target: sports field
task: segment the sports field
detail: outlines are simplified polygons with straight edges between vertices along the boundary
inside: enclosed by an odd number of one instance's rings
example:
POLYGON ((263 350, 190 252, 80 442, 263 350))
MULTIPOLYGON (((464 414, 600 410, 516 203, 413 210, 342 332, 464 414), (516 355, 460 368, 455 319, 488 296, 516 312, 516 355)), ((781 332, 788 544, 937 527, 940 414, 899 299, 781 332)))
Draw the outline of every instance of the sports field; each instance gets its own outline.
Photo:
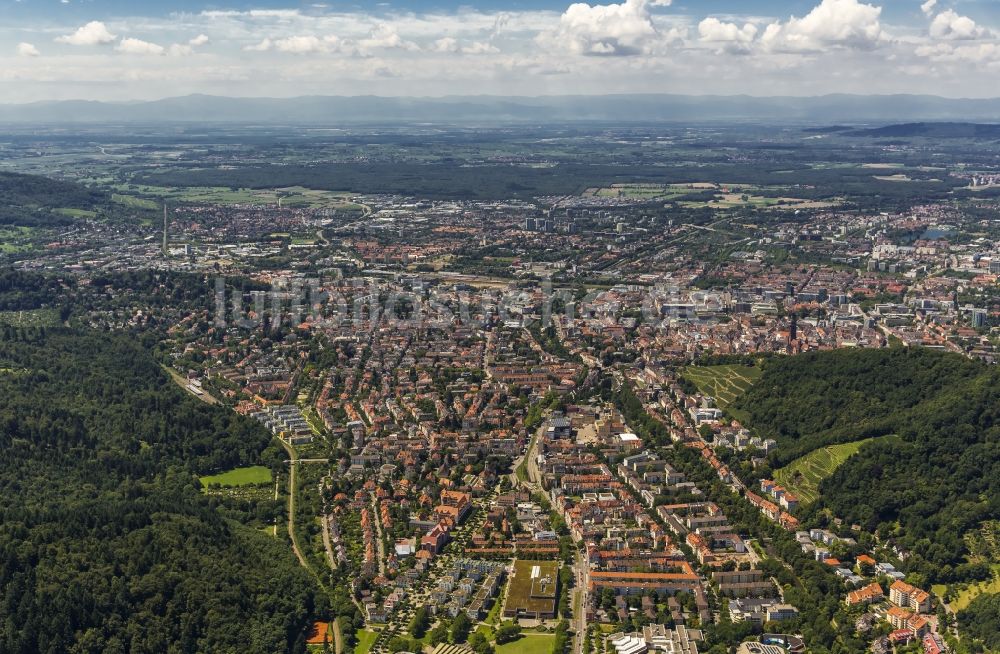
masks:
POLYGON ((692 366, 684 368, 681 372, 682 376, 694 383, 702 394, 712 396, 720 408, 725 409, 738 397, 748 390, 761 376, 762 372, 759 368, 740 365, 721 365, 717 366, 692 366))
POLYGON ((270 483, 272 480, 272 474, 270 469, 263 466, 254 466, 250 467, 238 468, 220 474, 200 477, 201 485, 206 488, 213 483, 223 486, 231 487, 253 485, 265 483, 270 483))
POLYGON ((828 446, 813 451, 796 459, 774 473, 774 480, 798 497, 801 504, 811 503, 819 498, 819 484, 828 477, 843 463, 866 443, 875 439, 865 440, 828 446))

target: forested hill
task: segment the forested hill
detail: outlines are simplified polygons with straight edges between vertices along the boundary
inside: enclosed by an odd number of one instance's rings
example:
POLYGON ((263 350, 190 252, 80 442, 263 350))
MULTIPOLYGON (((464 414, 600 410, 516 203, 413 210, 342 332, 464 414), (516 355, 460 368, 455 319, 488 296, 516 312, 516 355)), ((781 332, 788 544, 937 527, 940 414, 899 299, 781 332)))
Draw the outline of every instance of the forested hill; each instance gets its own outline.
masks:
POLYGON ((90 213, 97 207, 106 203, 109 199, 104 192, 88 188, 79 184, 51 179, 46 177, 5 172, 0 172, 0 225, 49 226, 71 224, 81 212, 90 213))
POLYGON ((892 137, 901 138, 919 137, 940 139, 961 138, 984 139, 995 139, 1000 138, 1000 124, 984 124, 949 122, 919 122, 915 123, 898 124, 869 129, 846 132, 846 136, 886 138, 892 137))
POLYGON ((1000 518, 1000 370, 956 356, 915 347, 883 350, 850 349, 770 359, 759 382, 734 404, 750 416, 749 425, 760 433, 778 439, 778 453, 771 462, 777 467, 801 454, 827 444, 891 435, 896 438, 877 438, 864 446, 820 484, 821 498, 809 509, 815 513, 828 508, 837 516, 895 542, 913 554, 905 562, 907 569, 931 580, 952 581, 990 575, 986 560, 971 560, 964 535, 979 528, 985 520, 1000 518))
POLYGON ((892 433, 902 411, 910 409, 985 372, 985 365, 960 356, 921 348, 893 348, 889 349, 844 349, 769 359, 766 363, 763 378, 737 400, 736 408, 748 411, 751 426, 763 437, 777 439, 779 446, 776 463, 782 465, 821 446, 892 433))
POLYGON ((303 651, 303 631, 314 609, 314 580, 298 567, 287 546, 272 537, 225 519, 199 489, 195 473, 257 461, 271 438, 259 426, 227 410, 198 403, 174 385, 146 352, 127 338, 59 329, 26 333, 5 326, 0 332, 0 551, 0 652, 263 652, 303 651))

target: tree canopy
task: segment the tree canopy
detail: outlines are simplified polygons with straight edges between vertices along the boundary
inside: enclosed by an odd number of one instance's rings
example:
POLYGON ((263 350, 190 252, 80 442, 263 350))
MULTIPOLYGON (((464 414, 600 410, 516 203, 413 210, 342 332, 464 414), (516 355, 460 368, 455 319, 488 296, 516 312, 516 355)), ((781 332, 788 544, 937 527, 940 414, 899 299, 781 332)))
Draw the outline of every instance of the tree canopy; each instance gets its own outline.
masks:
POLYGON ((299 568, 283 542, 224 518, 211 499, 201 493, 195 475, 256 461, 271 436, 249 420, 221 408, 206 406, 183 393, 137 343, 124 337, 62 329, 26 331, 0 327, 0 508, 0 648, 3 652, 252 652, 304 651, 303 633, 315 606, 315 581, 299 568))

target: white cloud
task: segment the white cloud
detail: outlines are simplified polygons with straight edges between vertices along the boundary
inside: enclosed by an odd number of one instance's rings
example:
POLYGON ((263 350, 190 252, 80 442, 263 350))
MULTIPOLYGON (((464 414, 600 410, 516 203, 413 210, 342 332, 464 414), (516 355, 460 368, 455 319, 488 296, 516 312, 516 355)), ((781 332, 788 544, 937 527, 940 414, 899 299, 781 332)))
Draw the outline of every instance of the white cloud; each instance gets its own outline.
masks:
POLYGON ((721 50, 733 53, 744 53, 749 52, 749 48, 757 34, 757 27, 747 22, 742 28, 734 23, 724 22, 714 17, 707 17, 698 24, 699 39, 704 42, 718 44, 721 50))
POLYGON ((996 62, 1000 62, 1000 45, 993 43, 963 44, 956 44, 944 42, 920 46, 916 50, 916 54, 936 62, 947 63, 959 63, 982 64, 996 62))
POLYGON ((295 35, 276 39, 266 38, 257 44, 245 47, 244 50, 261 52, 272 51, 293 54, 312 54, 336 51, 340 48, 341 43, 339 38, 332 35, 320 38, 314 35, 295 35))
POLYGON ((870 49, 889 39, 880 24, 881 7, 862 3, 857 0, 824 0, 803 18, 791 17, 786 23, 776 22, 768 25, 761 39, 764 46, 770 50, 780 52, 800 52, 821 51, 833 47, 844 47, 860 49, 870 49))
MULTIPOLYGON (((27 35, 20 37, 41 46, 42 59, 13 56, 18 39, 8 42, 8 64, 0 68, 0 80, 21 100, 59 95, 70 97, 146 98, 197 92, 242 95, 259 93, 260 80, 268 80, 268 92, 277 95, 320 94, 347 87, 353 92, 391 95, 615 93, 643 92, 728 93, 820 94, 830 92, 924 92, 958 96, 989 94, 988 73, 1000 70, 999 27, 989 39, 961 40, 980 31, 981 24, 970 30, 945 9, 958 3, 937 0, 926 17, 917 10, 925 0, 909 0, 911 24, 890 28, 880 0, 812 0, 794 17, 767 18, 753 14, 710 12, 690 2, 675 12, 661 0, 565 0, 559 9, 511 9, 405 10, 397 6, 334 4, 322 9, 306 2, 297 10, 178 12, 153 16, 102 16, 113 47, 171 56, 105 56, 96 49, 49 45, 27 35), (122 45, 122 36, 135 36, 146 41, 122 45), (752 54, 744 57, 717 57, 718 52, 752 54), (947 19, 947 31, 930 27, 947 19), (197 56, 204 47, 212 56, 197 56)), ((100 39, 84 38, 81 23, 63 23, 47 39, 62 35, 76 43, 98 43, 100 39)))
POLYGON ((166 51, 164 47, 157 44, 135 38, 130 37, 123 38, 116 48, 117 51, 124 54, 141 55, 163 55, 166 51))
POLYGON ((207 18, 234 18, 271 19, 279 19, 286 20, 298 18, 302 15, 299 10, 291 9, 283 9, 279 10, 251 10, 247 11, 231 10, 206 10, 201 12, 200 15, 207 18))
POLYGON ((937 39, 960 40, 972 40, 989 36, 989 31, 978 26, 971 18, 957 14, 954 10, 948 9, 935 16, 930 25, 929 32, 932 37, 937 39))
POLYGON ((61 36, 56 38, 56 42, 77 46, 105 45, 114 41, 118 37, 111 33, 103 22, 97 21, 92 21, 79 28, 72 34, 61 36))
POLYGON ((170 45, 167 51, 170 56, 185 56, 192 55, 196 48, 206 45, 210 42, 209 37, 203 34, 192 38, 186 43, 177 43, 170 45))
POLYGON ((557 29, 540 33, 539 40, 542 44, 579 54, 592 55, 635 55, 644 52, 660 35, 653 21, 649 7, 670 5, 672 0, 624 0, 620 4, 592 5, 581 2, 571 4, 562 15, 557 29))
POLYGON ((266 37, 258 43, 251 45, 245 46, 244 51, 259 52, 264 52, 268 51, 272 49, 274 45, 271 39, 266 37))
POLYGON ((403 49, 412 51, 419 50, 419 46, 412 42, 404 40, 397 31, 395 27, 385 23, 381 23, 374 27, 370 32, 367 38, 359 40, 358 44, 362 50, 367 51, 373 49, 403 49))
POLYGON ((926 0, 921 6, 921 10, 926 16, 930 16, 937 4, 937 0, 926 0))
POLYGON ((327 45, 324 40, 312 35, 306 35, 304 36, 294 36, 281 39, 275 42, 275 49, 281 52, 296 54, 305 54, 323 52, 327 51, 327 45))
POLYGON ((444 37, 434 41, 430 49, 431 51, 441 53, 451 53, 458 52, 460 48, 457 39, 450 37, 444 37))
POLYGON ((21 57, 36 57, 40 56, 40 53, 36 46, 30 43, 22 42, 16 46, 17 55, 21 57))
POLYGON ((501 52, 498 48, 490 43, 486 42, 474 42, 465 46, 461 49, 462 53, 474 55, 495 54, 501 52))

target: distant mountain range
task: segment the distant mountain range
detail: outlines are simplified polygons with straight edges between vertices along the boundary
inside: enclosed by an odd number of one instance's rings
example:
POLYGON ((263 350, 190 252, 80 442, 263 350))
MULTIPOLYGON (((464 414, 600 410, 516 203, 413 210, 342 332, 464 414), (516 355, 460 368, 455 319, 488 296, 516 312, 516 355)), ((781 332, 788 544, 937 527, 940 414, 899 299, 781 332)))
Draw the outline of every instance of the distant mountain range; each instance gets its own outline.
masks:
POLYGON ((484 96, 410 97, 346 96, 307 96, 295 98, 241 98, 194 95, 144 102, 51 101, 26 104, 0 104, 0 123, 220 123, 317 124, 324 125, 374 123, 461 123, 470 124, 598 122, 609 123, 674 122, 740 122, 818 125, 836 123, 896 123, 926 121, 1000 122, 1000 99, 954 99, 922 95, 850 95, 840 94, 806 97, 698 96, 657 94, 519 97, 484 96))

